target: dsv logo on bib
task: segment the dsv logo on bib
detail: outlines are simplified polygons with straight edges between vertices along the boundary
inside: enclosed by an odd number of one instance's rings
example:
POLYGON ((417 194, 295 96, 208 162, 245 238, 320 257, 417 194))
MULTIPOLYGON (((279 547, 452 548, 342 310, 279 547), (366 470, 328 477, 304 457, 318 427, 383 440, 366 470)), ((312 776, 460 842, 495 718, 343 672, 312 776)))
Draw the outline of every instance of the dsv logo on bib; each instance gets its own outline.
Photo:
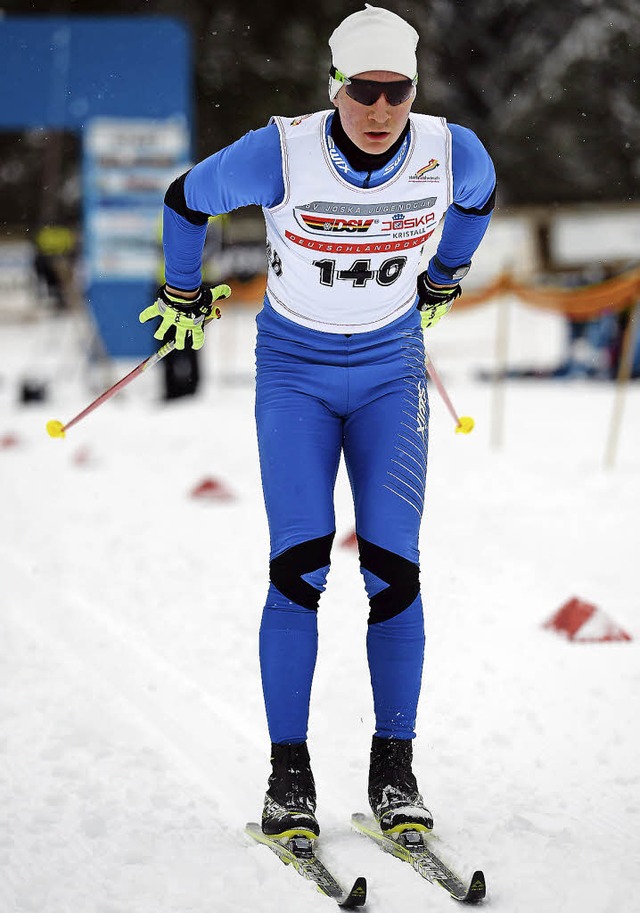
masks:
POLYGON ((305 227, 314 232, 343 233, 351 234, 356 233, 360 234, 368 232, 374 221, 373 218, 362 218, 354 217, 350 218, 342 217, 333 217, 321 214, 317 215, 313 215, 308 213, 301 213, 300 215, 305 227))

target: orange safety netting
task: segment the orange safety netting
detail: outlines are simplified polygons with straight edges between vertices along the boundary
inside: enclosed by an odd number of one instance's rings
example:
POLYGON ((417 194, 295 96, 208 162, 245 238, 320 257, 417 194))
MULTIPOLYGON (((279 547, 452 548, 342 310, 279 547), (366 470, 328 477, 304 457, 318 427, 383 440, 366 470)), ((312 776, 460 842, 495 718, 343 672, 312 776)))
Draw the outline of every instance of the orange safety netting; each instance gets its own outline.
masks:
MULTIPOLYGON (((465 291, 455 304, 455 311, 487 303, 501 296, 514 295, 528 305, 560 313, 577 320, 594 318, 604 313, 618 312, 627 309, 640 299, 640 268, 597 284, 573 288, 549 286, 530 286, 517 281, 508 273, 503 273, 485 288, 475 291, 465 291)), ((239 303, 256 304, 261 302, 265 292, 266 276, 260 274, 247 282, 233 282, 233 301, 239 303)))
POLYGON ((266 275, 260 274, 251 279, 243 281, 237 280, 232 280, 231 284, 232 290, 232 296, 231 303, 252 304, 250 305, 260 304, 264 297, 266 285, 266 275))
POLYGON ((570 288, 547 286, 529 286, 517 281, 509 273, 504 273, 484 289, 473 292, 465 292, 455 305, 456 310, 486 303, 497 297, 505 295, 513 295, 532 306, 561 313, 570 318, 579 320, 594 318, 604 313, 618 312, 627 309, 640 299, 640 267, 616 277, 597 284, 575 288, 570 288))

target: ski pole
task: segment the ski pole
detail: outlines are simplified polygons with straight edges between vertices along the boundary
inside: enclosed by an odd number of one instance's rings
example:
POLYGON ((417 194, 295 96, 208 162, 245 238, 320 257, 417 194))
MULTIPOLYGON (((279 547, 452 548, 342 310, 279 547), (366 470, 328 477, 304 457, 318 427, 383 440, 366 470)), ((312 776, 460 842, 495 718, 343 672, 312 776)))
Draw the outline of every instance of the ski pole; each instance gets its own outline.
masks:
POLYGON ((469 416, 465 416, 459 417, 451 401, 435 367, 428 354, 426 352, 425 362, 427 371, 431 380, 435 385, 448 410, 456 423, 456 433, 469 434, 473 429, 475 424, 473 418, 469 416))
MULTIPOLYGON (((171 340, 162 346, 154 353, 139 364, 129 373, 101 394, 78 414, 65 424, 57 420, 51 420, 47 422, 46 429, 49 435, 54 438, 64 438, 67 430, 85 417, 147 370, 151 368, 175 349, 175 340, 171 340)), ((204 323, 207 323, 214 319, 218 319, 221 315, 219 308, 215 308, 211 315, 204 323)))

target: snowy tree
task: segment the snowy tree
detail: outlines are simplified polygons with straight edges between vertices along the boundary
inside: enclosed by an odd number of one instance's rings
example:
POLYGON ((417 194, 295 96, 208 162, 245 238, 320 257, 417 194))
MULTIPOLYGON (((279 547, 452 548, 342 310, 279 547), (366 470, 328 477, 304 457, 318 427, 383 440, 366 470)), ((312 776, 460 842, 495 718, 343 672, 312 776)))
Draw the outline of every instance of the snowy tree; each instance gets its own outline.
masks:
POLYGON ((630 200, 637 196, 640 179, 640 3, 636 0, 568 0, 558 4, 541 4, 535 0, 485 0, 483 4, 433 0, 429 8, 417 6, 414 19, 423 36, 422 59, 428 68, 420 90, 426 107, 473 127, 492 150, 499 173, 502 199, 516 203, 540 203, 594 200, 630 200))

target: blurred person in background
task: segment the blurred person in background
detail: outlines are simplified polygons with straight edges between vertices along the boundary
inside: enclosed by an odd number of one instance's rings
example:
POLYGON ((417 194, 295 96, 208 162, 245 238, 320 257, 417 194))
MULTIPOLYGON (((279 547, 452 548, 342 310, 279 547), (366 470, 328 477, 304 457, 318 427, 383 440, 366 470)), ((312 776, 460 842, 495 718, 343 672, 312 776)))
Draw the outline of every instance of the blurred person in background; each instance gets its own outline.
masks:
POLYGON ((74 262, 76 258, 78 245, 76 233, 71 229, 62 225, 44 224, 36 231, 34 241, 34 255, 33 266, 39 288, 39 292, 43 292, 56 313, 61 313, 71 306, 74 262))
POLYGON ((139 319, 162 318, 155 337, 199 348, 204 342, 203 326, 223 288, 202 285, 202 253, 209 217, 255 203, 262 207, 267 229, 268 278, 263 307, 257 318, 256 417, 262 482, 270 533, 270 581, 260 629, 260 664, 271 747, 271 768, 262 815, 262 831, 278 838, 317 835, 316 794, 307 743, 310 696, 318 646, 317 609, 326 582, 335 530, 334 489, 340 458, 343 453, 354 499, 359 559, 369 603, 367 647, 376 723, 369 760, 368 797, 382 831, 429 830, 433 823, 414 776, 412 749, 423 668, 424 638, 418 543, 425 491, 429 413, 422 328, 430 329, 450 310, 487 227, 495 199, 495 172, 489 155, 474 133, 441 117, 411 113, 417 79, 417 31, 398 15, 369 4, 347 18, 331 34, 330 109, 298 117, 278 116, 197 164, 167 189, 164 212, 166 283, 139 319), (444 216, 443 233, 426 270, 420 272, 423 245, 444 216))

